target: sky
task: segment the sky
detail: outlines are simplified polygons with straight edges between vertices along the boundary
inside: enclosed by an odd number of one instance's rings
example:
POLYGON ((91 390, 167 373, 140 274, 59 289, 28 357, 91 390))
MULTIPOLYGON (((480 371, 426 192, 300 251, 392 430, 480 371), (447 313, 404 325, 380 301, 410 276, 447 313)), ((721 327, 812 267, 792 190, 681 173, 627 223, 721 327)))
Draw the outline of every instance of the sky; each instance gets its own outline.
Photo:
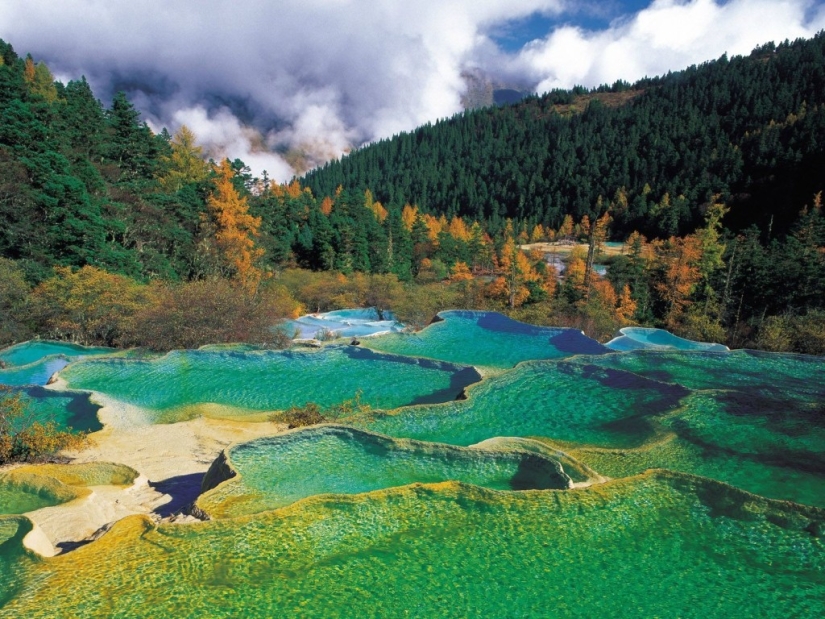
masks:
POLYGON ((108 106, 115 91, 124 90, 155 132, 166 126, 173 133, 185 123, 212 158, 240 158, 259 176, 265 169, 272 180, 282 181, 357 147, 460 112, 467 84, 462 74, 480 72, 499 82, 540 93, 576 85, 593 86, 622 79, 631 82, 727 55, 745 54, 765 42, 810 37, 825 28, 825 0, 233 0, 1 0, 0 37, 13 45, 18 53, 46 62, 57 78, 65 82, 85 75, 103 104, 108 106))

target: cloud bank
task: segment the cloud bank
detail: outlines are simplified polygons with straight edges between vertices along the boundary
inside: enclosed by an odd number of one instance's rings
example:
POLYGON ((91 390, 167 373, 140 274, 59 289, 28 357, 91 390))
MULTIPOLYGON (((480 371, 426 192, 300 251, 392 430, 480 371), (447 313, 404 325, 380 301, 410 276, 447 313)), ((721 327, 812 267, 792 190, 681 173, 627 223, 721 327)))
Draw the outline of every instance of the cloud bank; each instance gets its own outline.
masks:
POLYGON ((729 54, 744 54, 760 43, 811 36, 825 26, 823 3, 810 0, 657 0, 639 13, 618 16, 604 29, 590 32, 576 25, 583 4, 574 0, 324 0, 257 0, 178 2, 163 0, 60 0, 4 0, 0 13, 0 37, 47 63, 62 78, 86 76, 104 103, 119 89, 127 92, 153 128, 189 126, 213 157, 241 157, 258 175, 265 169, 273 179, 282 180, 356 147, 458 112, 466 86, 461 71, 474 68, 542 92, 557 87, 630 81, 729 54), (502 51, 491 36, 498 28, 538 13, 556 20, 545 36, 512 53, 502 51))

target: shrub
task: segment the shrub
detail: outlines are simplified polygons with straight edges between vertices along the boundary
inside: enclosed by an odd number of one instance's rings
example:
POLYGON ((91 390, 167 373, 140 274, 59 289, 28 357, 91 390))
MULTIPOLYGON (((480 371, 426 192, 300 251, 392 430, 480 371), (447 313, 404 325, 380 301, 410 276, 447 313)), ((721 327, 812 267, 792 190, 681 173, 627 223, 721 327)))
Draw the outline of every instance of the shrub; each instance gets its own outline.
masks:
POLYGON ((273 327, 284 318, 296 316, 299 306, 285 288, 268 282, 261 285, 256 294, 249 295, 226 279, 211 279, 179 284, 157 284, 152 288, 149 305, 134 314, 118 344, 126 346, 140 346, 156 350, 195 348, 207 344, 243 342, 283 348, 289 344, 289 335, 273 327))
POLYGON ((361 401, 362 391, 358 390, 353 398, 331 406, 324 410, 316 402, 308 402, 301 406, 293 406, 288 409, 274 413, 269 417, 270 421, 277 423, 285 423, 290 428, 304 427, 339 420, 357 414, 367 413, 372 410, 371 406, 361 401))
POLYGON ((122 275, 113 274, 93 266, 85 266, 77 271, 67 267, 55 267, 53 277, 43 282, 35 288, 31 296, 32 317, 38 326, 38 332, 54 339, 69 340, 86 345, 97 344, 112 346, 120 337, 126 321, 146 303, 146 286, 122 275))
POLYGON ((63 449, 76 449, 85 445, 88 440, 87 434, 79 434, 59 430, 54 422, 41 423, 33 420, 27 412, 20 393, 13 393, 9 387, 0 385, 0 465, 10 462, 28 462, 38 460, 52 455, 63 449))
POLYGON ((282 411, 277 412, 270 416, 270 421, 277 423, 283 423, 287 424, 288 428, 295 428, 309 426, 326 422, 326 418, 321 412, 320 406, 316 403, 312 402, 308 402, 303 406, 294 406, 282 411))

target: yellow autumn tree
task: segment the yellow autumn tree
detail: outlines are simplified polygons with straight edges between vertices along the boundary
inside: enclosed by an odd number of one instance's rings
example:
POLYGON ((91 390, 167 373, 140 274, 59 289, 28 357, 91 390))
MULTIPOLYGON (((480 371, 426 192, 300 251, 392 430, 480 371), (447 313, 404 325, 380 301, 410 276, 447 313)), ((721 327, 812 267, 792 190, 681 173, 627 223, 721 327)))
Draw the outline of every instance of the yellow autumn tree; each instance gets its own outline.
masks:
POLYGON ((407 230, 411 232, 415 223, 416 219, 418 215, 418 208, 409 204, 405 204, 402 210, 401 218, 404 226, 407 230))
POLYGON ((456 240, 468 241, 470 238, 470 231, 461 217, 455 216, 450 222, 447 230, 456 240))
POLYGON ((54 82, 54 78, 46 64, 42 62, 36 64, 30 55, 25 59, 24 70, 24 80, 29 91, 33 94, 38 95, 50 103, 57 99, 57 91, 54 82))
POLYGON ((222 258, 224 273, 237 281, 246 292, 254 294, 263 276, 262 271, 257 265, 264 253, 263 249, 256 247, 254 238, 258 236, 261 219, 253 216, 249 212, 247 199, 239 194, 233 184, 235 172, 226 158, 221 164, 215 167, 215 190, 207 200, 208 212, 207 225, 211 225, 215 241, 222 258))
POLYGON ((204 160, 203 149, 196 144, 196 135, 184 124, 176 133, 171 141, 171 155, 161 158, 161 163, 164 169, 163 174, 158 179, 162 187, 168 191, 177 191, 187 184, 204 180, 208 177, 209 169, 208 165, 204 160))
POLYGON ((628 284, 625 284, 619 297, 618 302, 618 306, 616 310, 616 315, 619 320, 624 323, 628 323, 631 322, 637 308, 637 302, 632 298, 630 288, 628 284))
POLYGON ((504 298, 509 306, 513 308, 520 306, 530 297, 530 291, 527 286, 527 282, 541 282, 541 276, 536 272, 527 256, 520 249, 511 235, 508 235, 502 248, 499 259, 500 275, 491 285, 489 292, 492 296, 496 296, 504 298))
POLYGON ((659 273, 659 277, 654 286, 666 307, 664 319, 666 326, 671 329, 676 329, 686 309, 691 304, 691 296, 696 286, 701 280, 701 273, 698 267, 702 254, 700 241, 694 234, 683 238, 672 237, 665 241, 656 241, 652 244, 656 255, 656 261, 659 273))
POLYGON ((430 241, 437 247, 438 242, 438 235, 441 231, 446 229, 447 225, 446 218, 442 217, 440 219, 426 213, 422 215, 422 219, 427 229, 427 234, 430 241))
POLYGON ((588 215, 583 215, 581 220, 579 224, 579 239, 589 238, 591 230, 591 223, 590 219, 588 215))
POLYGON ((295 199, 301 196, 303 190, 301 186, 299 181, 295 178, 286 188, 287 195, 291 198, 295 199))
POLYGON ((451 269, 450 282, 456 282, 472 280, 473 276, 467 264, 458 260, 451 269))
POLYGON ((566 215, 563 220, 562 224, 558 231, 557 236, 558 238, 563 239, 570 238, 573 234, 574 226, 572 217, 570 215, 566 215))
POLYGON ((388 215, 387 211, 379 201, 375 201, 372 193, 368 188, 365 192, 365 205, 373 214, 379 223, 383 223, 388 215))

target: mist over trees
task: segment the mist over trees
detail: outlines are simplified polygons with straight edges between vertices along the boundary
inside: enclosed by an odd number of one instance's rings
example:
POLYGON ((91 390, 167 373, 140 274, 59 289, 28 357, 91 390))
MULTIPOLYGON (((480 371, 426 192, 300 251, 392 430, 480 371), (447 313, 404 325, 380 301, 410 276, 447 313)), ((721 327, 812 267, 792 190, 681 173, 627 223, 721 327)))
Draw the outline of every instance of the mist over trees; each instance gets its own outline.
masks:
POLYGON ((825 159, 825 34, 814 39, 759 47, 748 57, 722 58, 660 77, 645 79, 632 85, 621 82, 591 90, 555 91, 511 106, 471 111, 370 145, 307 174, 303 181, 316 195, 328 195, 338 187, 372 190, 376 198, 386 203, 409 201, 424 210, 486 222, 490 231, 499 231, 507 218, 559 229, 565 216, 597 218, 599 199, 615 201, 612 235, 624 238, 635 230, 651 237, 682 236, 702 225, 705 206, 717 198, 731 207, 725 224, 738 231, 754 224, 775 234, 787 232, 801 207, 822 187, 821 172, 825 159))
POLYGON ((425 325, 436 311, 453 307, 495 309, 532 322, 578 327, 603 340, 625 324, 661 325, 684 335, 742 345, 813 352, 825 351, 825 232, 821 204, 825 138, 825 36, 757 49, 749 58, 727 58, 666 76, 589 91, 581 88, 532 98, 514 106, 472 112, 375 144, 284 185, 252 177, 242 161, 206 162, 191 130, 154 134, 122 93, 106 109, 83 80, 55 83, 47 66, 0 42, 0 304, 0 335, 5 343, 37 335, 90 343, 163 349, 238 340, 283 346, 269 327, 284 316, 356 305, 390 308, 411 325, 425 325), (583 245, 553 265, 546 260, 547 242, 583 245), (604 254, 606 241, 625 242, 617 256, 604 254))

